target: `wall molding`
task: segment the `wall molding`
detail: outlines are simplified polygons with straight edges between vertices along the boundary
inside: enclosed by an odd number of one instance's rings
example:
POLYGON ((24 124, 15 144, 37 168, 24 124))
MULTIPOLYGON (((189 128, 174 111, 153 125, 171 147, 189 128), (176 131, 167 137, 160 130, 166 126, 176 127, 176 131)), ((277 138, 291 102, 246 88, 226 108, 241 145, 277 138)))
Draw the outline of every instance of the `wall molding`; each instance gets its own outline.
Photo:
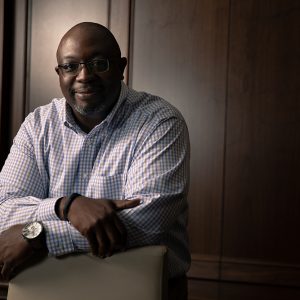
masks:
POLYGON ((220 257, 218 256, 208 255, 192 254, 192 258, 191 267, 188 273, 188 278, 204 279, 217 280, 221 277, 219 276, 220 272, 220 257))
POLYGON ((300 264, 291 264, 280 262, 266 261, 247 259, 240 259, 228 257, 222 257, 207 255, 192 254, 192 260, 191 267, 188 273, 188 277, 191 279, 203 279, 227 281, 249 283, 277 285, 296 287, 300 287, 300 264))
POLYGON ((227 257, 222 258, 220 277, 222 280, 229 281, 233 281, 255 283, 259 283, 275 285, 279 285, 300 287, 300 265, 296 264, 289 264, 281 262, 271 262, 248 259, 239 259, 227 257))

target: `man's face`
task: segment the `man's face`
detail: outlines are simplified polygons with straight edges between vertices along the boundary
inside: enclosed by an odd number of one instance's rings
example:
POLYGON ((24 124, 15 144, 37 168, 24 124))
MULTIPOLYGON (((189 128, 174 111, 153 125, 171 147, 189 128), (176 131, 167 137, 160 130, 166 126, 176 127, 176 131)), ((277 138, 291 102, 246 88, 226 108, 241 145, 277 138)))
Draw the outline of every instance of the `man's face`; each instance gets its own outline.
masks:
POLYGON ((108 59, 109 63, 109 69, 104 72, 92 72, 84 65, 80 65, 78 75, 65 73, 57 69, 59 76, 60 85, 62 92, 68 103, 72 108, 75 114, 80 114, 86 116, 105 116, 111 109, 115 103, 119 95, 120 89, 120 83, 123 78, 123 72, 126 65, 126 60, 119 57, 114 57, 109 40, 106 40, 98 34, 75 32, 64 40, 60 46, 57 54, 58 64, 77 63, 87 62, 104 59, 108 59))

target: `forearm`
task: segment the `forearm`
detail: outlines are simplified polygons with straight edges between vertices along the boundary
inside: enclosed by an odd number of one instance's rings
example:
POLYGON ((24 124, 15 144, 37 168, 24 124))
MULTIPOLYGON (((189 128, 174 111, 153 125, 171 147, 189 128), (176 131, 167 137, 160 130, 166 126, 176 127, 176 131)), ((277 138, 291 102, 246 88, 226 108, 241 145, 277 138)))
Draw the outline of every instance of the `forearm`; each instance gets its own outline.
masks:
POLYGON ((1 201, 0 210, 1 217, 0 224, 0 232, 16 224, 26 223, 31 221, 38 220, 43 222, 45 221, 58 219, 57 218, 53 211, 54 204, 58 198, 53 198, 41 199, 34 197, 30 196, 17 198, 10 198, 4 195, 0 196, 1 201))
MULTIPOLYGON (((153 244, 158 244, 163 234, 169 230, 185 208, 185 202, 182 195, 156 195, 158 196, 151 195, 151 199, 139 194, 135 199, 143 199, 141 204, 134 209, 124 210, 118 213, 118 215, 122 222, 126 226, 127 232, 127 247, 132 247, 153 244), (173 215, 173 217, 166 218, 167 215, 173 215)), ((90 249, 89 245, 86 240, 84 240, 79 232, 75 230, 71 230, 72 240, 77 251, 89 251, 90 249)), ((65 220, 65 216, 64 209, 68 201, 68 197, 61 197, 56 203, 55 211, 60 220, 65 220)), ((85 196, 77 195, 70 207, 71 212, 84 197, 85 196)), ((89 201, 94 201, 87 197, 84 201, 87 205, 89 201)), ((95 201, 102 201, 99 199, 95 199, 95 201)), ((66 217, 69 219, 68 211, 66 217)), ((72 219, 70 219, 70 224, 72 223, 72 219)), ((85 213, 81 210, 81 214, 85 213)))
POLYGON ((141 205, 131 210, 125 210, 119 213, 120 220, 126 225, 126 227, 128 234, 128 240, 127 242, 129 247, 134 247, 143 244, 143 245, 150 244, 157 244, 161 241, 164 234, 168 234, 175 226, 186 226, 187 203, 184 195, 180 194, 178 195, 166 195, 154 196, 150 199, 146 196, 141 195, 137 196, 143 201, 141 205))
POLYGON ((154 204, 152 209, 147 209, 141 214, 138 213, 138 209, 143 210, 142 205, 141 208, 137 208, 130 211, 124 211, 119 214, 120 217, 126 226, 127 232, 127 243, 126 248, 139 247, 149 245, 165 245, 168 249, 168 270, 170 276, 178 276, 187 272, 190 264, 190 258, 187 233, 186 231, 187 221, 187 206, 185 200, 181 199, 177 204, 174 203, 175 210, 162 208, 162 214, 166 214, 164 217, 159 214, 160 209, 154 204), (183 205, 179 204, 180 201, 183 205))
POLYGON ((9 155, 0 174, 0 232, 5 230, 16 224, 24 224, 36 220, 40 221, 45 225, 47 244, 50 255, 61 255, 76 251, 88 251, 86 239, 78 233, 68 222, 62 221, 58 218, 55 212, 55 204, 59 197, 48 198, 49 183, 45 172, 42 177, 43 167, 38 165, 32 139, 30 132, 33 132, 33 127, 28 129, 31 125, 25 122, 22 126, 18 134, 15 139, 9 155))
POLYGON ((68 222, 60 220, 55 213, 54 208, 57 198, 40 199, 33 197, 23 197, 21 198, 6 199, 0 206, 0 213, 1 217, 0 224, 0 232, 5 230, 16 224, 24 224, 36 220, 41 221, 44 225, 46 233, 46 237, 47 247, 49 251, 49 255, 57 256, 75 252, 85 252, 90 250, 87 240, 71 225, 68 222))

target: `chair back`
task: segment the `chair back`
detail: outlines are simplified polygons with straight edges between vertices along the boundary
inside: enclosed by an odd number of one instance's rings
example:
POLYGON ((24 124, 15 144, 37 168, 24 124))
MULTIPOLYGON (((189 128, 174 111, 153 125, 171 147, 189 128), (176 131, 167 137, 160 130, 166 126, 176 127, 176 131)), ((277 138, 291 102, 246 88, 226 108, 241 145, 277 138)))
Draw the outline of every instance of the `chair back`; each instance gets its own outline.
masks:
POLYGON ((56 258, 50 257, 35 265, 25 270, 9 282, 8 296, 7 300, 119 300, 160 300, 164 299, 167 291, 167 283, 165 266, 166 252, 166 247, 162 246, 147 246, 133 249, 118 253, 110 257, 104 259, 98 258, 89 254, 73 255, 62 258, 56 258))

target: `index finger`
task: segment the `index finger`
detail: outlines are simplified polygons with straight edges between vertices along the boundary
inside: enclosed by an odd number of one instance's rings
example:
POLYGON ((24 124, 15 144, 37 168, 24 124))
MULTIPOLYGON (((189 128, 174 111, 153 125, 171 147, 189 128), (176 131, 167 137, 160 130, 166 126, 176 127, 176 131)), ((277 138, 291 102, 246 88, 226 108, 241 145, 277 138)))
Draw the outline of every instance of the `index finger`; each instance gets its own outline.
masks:
POLYGON ((128 209, 136 207, 142 203, 143 202, 139 199, 135 199, 131 200, 113 200, 113 201, 115 205, 115 210, 118 211, 125 209, 128 209))

